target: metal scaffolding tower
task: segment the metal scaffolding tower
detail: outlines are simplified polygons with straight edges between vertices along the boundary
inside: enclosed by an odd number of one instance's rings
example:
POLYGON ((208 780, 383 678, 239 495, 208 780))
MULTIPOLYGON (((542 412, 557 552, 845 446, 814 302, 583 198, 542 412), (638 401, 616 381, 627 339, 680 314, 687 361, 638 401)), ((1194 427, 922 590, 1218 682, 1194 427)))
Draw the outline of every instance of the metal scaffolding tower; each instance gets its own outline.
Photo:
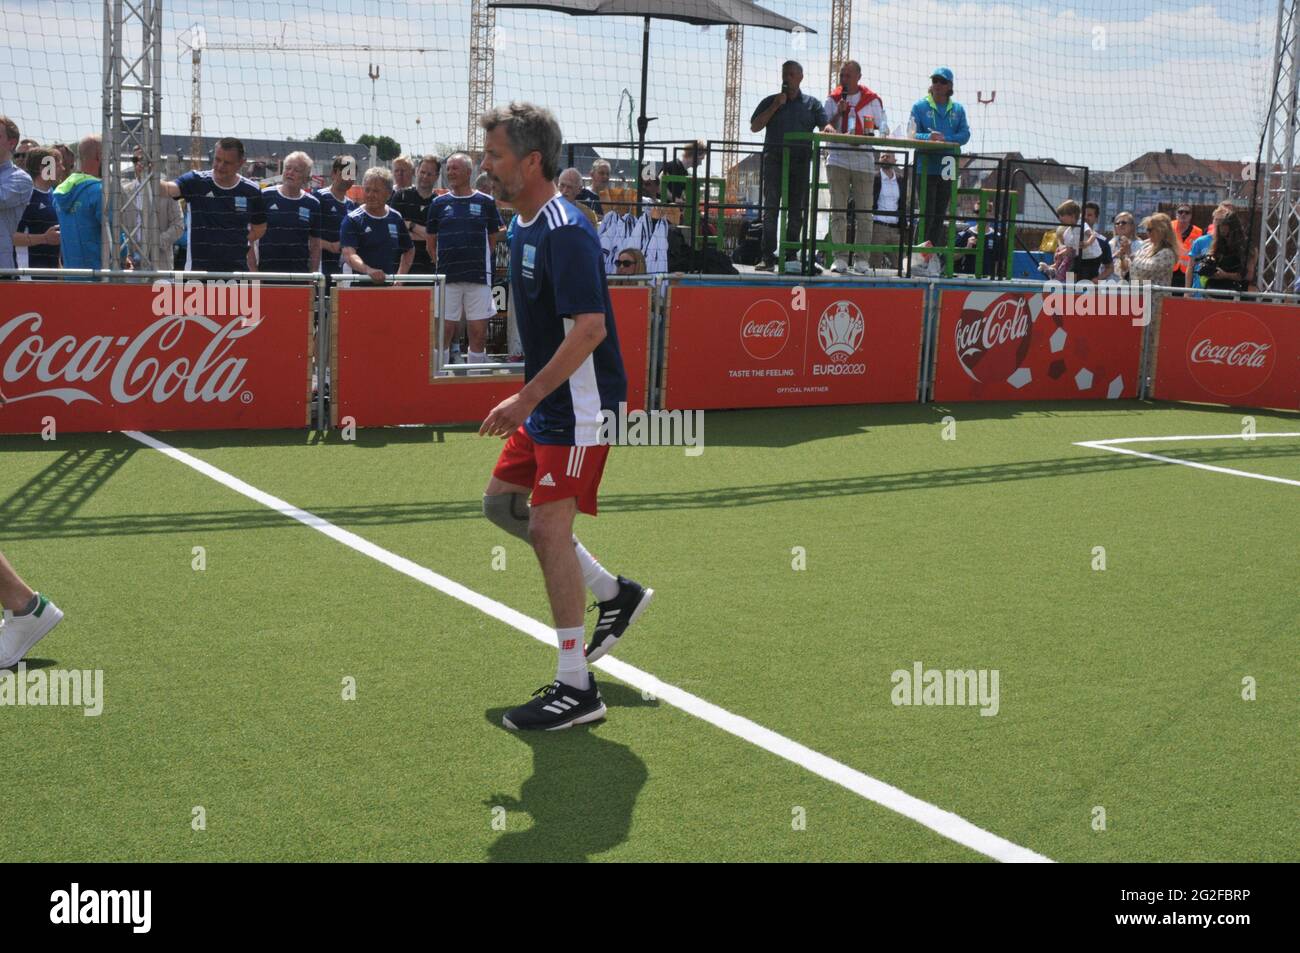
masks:
POLYGON ((120 224, 123 207, 135 208, 138 227, 125 235, 126 250, 142 269, 170 269, 172 262, 171 250, 162 248, 154 211, 156 203, 162 201, 157 184, 162 173, 161 153, 162 91, 162 0, 104 0, 104 59, 101 178, 103 182, 102 267, 119 270, 120 224), (120 175, 123 161, 128 166, 137 147, 145 160, 140 179, 124 184, 120 175))
MULTIPOLYGON (((727 50, 724 89, 724 117, 723 140, 727 143, 738 142, 740 133, 739 122, 743 74, 743 26, 733 25, 726 28, 727 50)), ((722 157, 727 184, 728 201, 735 202, 739 184, 738 163, 740 159, 739 153, 729 148, 722 157)))
POLYGON ((1263 153, 1254 169, 1246 168, 1246 175, 1255 175, 1260 214, 1259 251, 1256 280, 1261 290, 1292 291, 1297 278, 1296 256, 1300 251, 1300 179, 1297 175, 1296 142, 1300 93, 1300 0, 1279 0, 1275 46, 1273 94, 1267 119, 1263 153))
POLYGON ((477 158, 483 151, 483 131, 479 125, 479 117, 492 106, 494 91, 494 48, 495 8, 489 7, 486 0, 472 0, 470 30, 468 115, 466 145, 467 151, 477 158))
POLYGON ((852 0, 832 0, 829 65, 828 90, 834 90, 839 84, 839 69, 845 61, 851 58, 849 50, 851 38, 852 0))

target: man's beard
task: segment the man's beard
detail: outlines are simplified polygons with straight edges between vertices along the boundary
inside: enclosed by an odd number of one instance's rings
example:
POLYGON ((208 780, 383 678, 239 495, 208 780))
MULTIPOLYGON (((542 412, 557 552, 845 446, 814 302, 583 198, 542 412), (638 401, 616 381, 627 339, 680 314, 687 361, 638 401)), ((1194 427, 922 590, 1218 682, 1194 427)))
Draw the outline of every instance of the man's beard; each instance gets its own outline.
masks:
POLYGON ((492 180, 494 184, 494 195, 508 202, 516 198, 519 193, 522 189, 522 182, 508 183, 503 179, 493 176, 492 180))

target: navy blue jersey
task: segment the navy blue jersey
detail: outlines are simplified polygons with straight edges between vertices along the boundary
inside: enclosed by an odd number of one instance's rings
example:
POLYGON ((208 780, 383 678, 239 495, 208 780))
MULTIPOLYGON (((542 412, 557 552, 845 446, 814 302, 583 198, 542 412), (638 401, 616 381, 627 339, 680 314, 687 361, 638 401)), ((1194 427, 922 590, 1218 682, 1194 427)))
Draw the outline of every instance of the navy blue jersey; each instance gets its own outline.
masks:
MULTIPOLYGON (((29 201, 15 231, 39 236, 59 224, 51 190, 43 191, 33 187, 29 201)), ((40 245, 14 248, 17 267, 44 268, 59 268, 60 245, 40 245)), ((8 263, 3 267, 12 267, 8 263)))
POLYGON ((222 272, 247 272, 248 229, 250 225, 260 225, 266 222, 262 193, 256 184, 241 176, 232 188, 224 188, 216 184, 211 171, 188 171, 177 178, 176 183, 191 209, 188 236, 186 270, 222 272))
MULTIPOLYGON (((350 211, 354 210, 357 206, 353 200, 345 198, 341 201, 336 198, 329 188, 324 188, 313 193, 321 203, 321 236, 323 241, 338 242, 342 221, 350 211)), ((339 253, 322 249, 321 258, 321 270, 324 275, 336 275, 341 271, 339 253)))
POLYGON ((286 198, 276 187, 263 191, 268 230, 258 242, 258 254, 259 272, 305 273, 310 271, 310 238, 321 238, 321 202, 313 195, 304 191, 295 199, 286 198))
POLYGON ((501 229, 500 218, 494 199, 476 190, 470 196, 459 197, 449 193, 437 197, 429 208, 426 229, 437 237, 438 271, 446 275, 447 282, 489 284, 492 274, 492 261, 489 237, 501 229))
POLYGON ((511 298, 525 355, 525 378, 530 381, 554 357, 574 323, 572 316, 587 313, 604 313, 606 336, 570 378, 541 400, 524 424, 529 435, 536 443, 587 446, 597 444, 604 410, 617 413, 619 403, 625 401, 627 386, 605 274, 604 260, 597 232, 583 213, 558 194, 544 205, 530 223, 516 217, 511 241, 511 298))
MULTIPOLYGON (((400 256, 414 245, 400 213, 386 206, 386 215, 378 218, 369 214, 363 205, 348 213, 340 228, 340 246, 354 248, 367 266, 378 269, 388 275, 397 274, 400 256)), ((346 262, 343 267, 348 270, 346 262)))

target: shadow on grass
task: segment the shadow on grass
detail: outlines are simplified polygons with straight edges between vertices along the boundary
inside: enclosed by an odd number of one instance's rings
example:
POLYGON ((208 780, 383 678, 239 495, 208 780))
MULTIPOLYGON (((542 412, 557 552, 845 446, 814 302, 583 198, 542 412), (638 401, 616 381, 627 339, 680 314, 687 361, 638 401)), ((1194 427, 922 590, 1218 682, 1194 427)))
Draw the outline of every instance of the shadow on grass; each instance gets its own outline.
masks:
MULTIPOLYGON (((1090 475, 1171 466, 1164 462, 1079 448, 1078 456, 978 466, 876 474, 821 480, 797 480, 767 484, 740 484, 697 490, 602 495, 601 508, 604 513, 680 510, 718 510, 787 502, 1090 475)), ((77 509, 120 463, 91 454, 83 460, 84 472, 66 468, 62 459, 51 468, 62 468, 51 480, 39 475, 0 504, 0 522, 5 538, 14 540, 204 532, 270 528, 297 529, 301 524, 267 508, 159 514, 146 512, 99 517, 75 518, 77 509), (45 486, 48 493, 35 492, 45 486)), ((399 525, 452 520, 481 520, 481 501, 472 497, 462 500, 313 507, 310 500, 289 500, 331 523, 356 530, 371 526, 399 525)), ((1244 443, 1239 446, 1178 448, 1179 459, 1212 463, 1296 457, 1297 447, 1288 444, 1244 443)))
MULTIPOLYGON (((601 722, 553 732, 508 732, 533 751, 533 774, 521 784, 519 797, 498 793, 484 800, 485 806, 506 808, 506 831, 488 848, 489 859, 495 862, 584 862, 625 842, 629 835, 635 803, 649 776, 645 762, 627 746, 602 737, 601 722), (511 830, 520 826, 519 813, 531 816, 532 826, 525 830, 511 830)), ((637 689, 603 678, 598 683, 611 718, 619 715, 621 709, 657 706, 657 702, 644 700, 637 689)), ((501 720, 508 708, 494 708, 485 713, 486 720, 497 730, 506 731, 501 720)))

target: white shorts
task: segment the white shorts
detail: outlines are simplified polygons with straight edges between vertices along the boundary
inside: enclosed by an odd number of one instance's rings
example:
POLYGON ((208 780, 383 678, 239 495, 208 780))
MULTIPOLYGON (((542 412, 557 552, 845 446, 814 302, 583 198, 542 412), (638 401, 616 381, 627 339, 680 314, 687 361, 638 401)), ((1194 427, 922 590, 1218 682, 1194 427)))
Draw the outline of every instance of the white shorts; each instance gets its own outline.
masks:
POLYGON ((445 322, 458 322, 463 319, 470 321, 488 320, 497 314, 491 287, 483 283, 446 283, 446 307, 445 322))

